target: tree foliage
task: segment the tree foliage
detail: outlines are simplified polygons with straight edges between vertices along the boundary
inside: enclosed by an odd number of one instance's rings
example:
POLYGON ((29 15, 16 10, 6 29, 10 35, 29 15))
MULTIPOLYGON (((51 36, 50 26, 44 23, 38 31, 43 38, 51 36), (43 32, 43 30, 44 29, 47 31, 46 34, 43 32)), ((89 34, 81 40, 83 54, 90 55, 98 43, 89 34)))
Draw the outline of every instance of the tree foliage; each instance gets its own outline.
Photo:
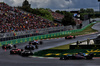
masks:
POLYGON ((88 13, 80 13, 80 20, 85 20, 89 19, 88 13))
POLYGON ((81 13, 86 13, 86 10, 82 8, 80 10, 81 13))
POLYGON ((56 10, 55 12, 65 15, 66 15, 66 11, 62 11, 56 10))
POLYGON ((81 8, 80 11, 80 13, 94 13, 94 9, 90 8, 85 9, 81 8))
POLYGON ((38 9, 40 17, 41 16, 47 18, 51 20, 53 19, 52 15, 51 14, 48 10, 48 9, 41 8, 39 9, 38 9))
POLYGON ((31 13, 34 14, 38 15, 42 17, 53 21, 53 16, 50 14, 52 13, 47 10, 49 9, 39 8, 33 8, 35 9, 24 7, 18 7, 18 8, 31 13))
POLYGON ((100 17, 100 12, 94 11, 94 9, 90 8, 85 9, 81 8, 80 10, 81 16, 81 20, 85 20, 83 19, 87 17, 85 16, 88 15, 88 18, 95 18, 100 17))
POLYGON ((22 3, 22 7, 30 8, 30 5, 28 1, 26 0, 22 3))
POLYGON ((71 25, 75 25, 76 24, 73 18, 71 13, 67 12, 66 13, 63 19, 62 18, 62 23, 64 26, 71 25))
POLYGON ((38 15, 44 18, 51 20, 53 20, 53 16, 52 16, 50 11, 49 13, 50 9, 46 8, 47 9, 41 8, 35 8, 37 9, 33 8, 35 9, 30 8, 30 5, 28 1, 26 0, 22 3, 22 7, 18 7, 18 8, 31 13, 34 14, 38 15))
POLYGON ((94 14, 95 12, 94 9, 90 8, 84 9, 85 8, 81 8, 80 11, 80 15, 81 15, 80 19, 82 20, 86 20, 90 18, 89 14, 93 14, 91 17, 95 17, 94 14))
POLYGON ((73 14, 69 12, 65 11, 61 11, 57 10, 55 12, 65 15, 64 16, 63 20, 62 18, 62 23, 64 26, 71 25, 76 25, 76 24, 73 18, 73 14))

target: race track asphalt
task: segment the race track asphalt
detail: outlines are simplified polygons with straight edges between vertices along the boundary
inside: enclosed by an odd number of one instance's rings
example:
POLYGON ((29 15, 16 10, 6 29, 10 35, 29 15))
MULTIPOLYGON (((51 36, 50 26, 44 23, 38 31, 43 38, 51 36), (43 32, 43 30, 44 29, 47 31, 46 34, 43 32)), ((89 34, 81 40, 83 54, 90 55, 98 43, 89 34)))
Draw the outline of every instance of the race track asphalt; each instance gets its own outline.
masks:
MULTIPOLYGON (((24 57, 22 57, 18 55, 10 55, 10 51, 9 53, 10 50, 6 50, 6 51, 1 49, 1 46, 0 49, 0 66, 100 66, 100 59, 86 60, 65 60, 53 59, 39 58, 24 57)), ((75 39, 69 40, 65 40, 64 38, 58 39, 44 40, 43 41, 43 45, 39 45, 39 49, 37 50, 32 51, 35 52, 41 50, 50 48, 66 44, 72 43, 77 41, 78 39, 80 41, 87 40, 87 38, 94 39, 92 38, 96 38, 97 34, 100 34, 98 33, 95 34, 82 36, 80 36, 75 39)), ((29 43, 27 41, 26 43, 20 44, 17 45, 18 48, 25 48, 23 47, 29 43)), ((96 27, 94 24, 93 28, 97 28, 95 27, 99 28, 100 23, 98 23, 97 25, 96 23, 96 27)), ((100 32, 100 29, 98 29, 99 30, 100 32)))

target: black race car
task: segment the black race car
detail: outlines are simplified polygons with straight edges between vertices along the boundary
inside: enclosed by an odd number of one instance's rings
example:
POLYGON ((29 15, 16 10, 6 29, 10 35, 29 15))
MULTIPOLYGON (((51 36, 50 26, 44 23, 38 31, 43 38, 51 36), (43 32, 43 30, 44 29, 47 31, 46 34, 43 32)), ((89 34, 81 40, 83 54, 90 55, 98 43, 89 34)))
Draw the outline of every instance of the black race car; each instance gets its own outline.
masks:
POLYGON ((41 41, 33 41, 35 40, 29 42, 30 45, 40 45, 44 43, 41 41))
POLYGON ((33 41, 29 41, 29 45, 30 43, 31 45, 34 43, 34 39, 33 41))
POLYGON ((15 48, 15 49, 10 50, 10 54, 22 54, 20 53, 24 50, 23 49, 19 49, 15 48))
POLYGON ((65 39, 73 39, 74 38, 75 39, 77 37, 70 35, 69 36, 65 36, 65 39))
POLYGON ((38 49, 38 46, 36 45, 26 45, 25 48, 27 50, 31 50, 38 49))
POLYGON ((28 56, 33 55, 33 52, 29 50, 26 50, 22 51, 20 55, 23 56, 28 56))
POLYGON ((4 45, 3 44, 2 49, 10 49, 14 46, 10 44, 6 44, 8 45, 4 45))
POLYGON ((66 55, 62 57, 60 57, 60 60, 64 60, 75 59, 92 59, 94 55, 93 53, 89 53, 87 56, 85 53, 78 53, 78 54, 66 55))

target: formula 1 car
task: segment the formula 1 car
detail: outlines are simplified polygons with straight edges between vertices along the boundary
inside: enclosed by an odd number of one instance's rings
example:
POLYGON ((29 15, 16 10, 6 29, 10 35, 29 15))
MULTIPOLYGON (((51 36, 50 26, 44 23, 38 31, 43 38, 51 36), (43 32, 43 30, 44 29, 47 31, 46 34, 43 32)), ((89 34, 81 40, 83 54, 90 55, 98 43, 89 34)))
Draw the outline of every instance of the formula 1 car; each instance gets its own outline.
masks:
POLYGON ((40 45, 44 43, 41 41, 33 41, 35 40, 31 41, 30 40, 29 44, 34 45, 40 45))
POLYGON ((10 49, 14 46, 10 44, 6 44, 8 45, 4 45, 3 44, 2 49, 10 49))
POLYGON ((29 45, 30 43, 31 45, 34 43, 34 39, 33 41, 29 41, 29 45))
POLYGON ((26 45, 25 48, 27 50, 31 50, 38 49, 38 46, 36 45, 26 45))
POLYGON ((23 49, 19 49, 15 48, 15 49, 10 50, 10 54, 22 54, 20 53, 24 50, 23 49))
POLYGON ((33 55, 33 52, 28 50, 23 51, 21 52, 21 56, 28 56, 33 55))
POLYGON ((94 55, 94 53, 90 53, 87 55, 84 53, 78 53, 78 54, 66 55, 62 57, 60 57, 60 60, 65 60, 74 59, 78 60, 79 59, 92 59, 94 55))
POLYGON ((70 35, 69 36, 65 36, 65 39, 73 39, 74 38, 75 39, 77 37, 70 35))

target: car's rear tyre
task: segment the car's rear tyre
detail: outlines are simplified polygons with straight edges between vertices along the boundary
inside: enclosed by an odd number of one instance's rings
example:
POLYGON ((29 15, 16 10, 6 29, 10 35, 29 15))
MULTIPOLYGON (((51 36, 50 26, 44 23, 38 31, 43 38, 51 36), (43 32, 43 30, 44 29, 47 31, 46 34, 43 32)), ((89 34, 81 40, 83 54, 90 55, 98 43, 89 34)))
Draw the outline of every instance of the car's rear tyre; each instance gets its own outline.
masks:
POLYGON ((13 54, 12 50, 11 52, 10 50, 10 54, 13 54))
POLYGON ((67 60, 69 58, 66 56, 64 56, 64 60, 67 60))
POLYGON ((34 47, 32 47, 32 50, 34 50, 34 47))
POLYGON ((33 55, 33 53, 30 53, 30 55, 33 55))
POLYGON ((38 48, 37 44, 36 46, 35 46, 37 50, 38 48))
POLYGON ((18 51, 18 54, 21 55, 21 51, 18 51))
POLYGON ((64 38, 67 39, 67 37, 64 38))
POLYGON ((60 60, 63 60, 63 57, 60 57, 60 60))
POLYGON ((44 43, 41 41, 38 43, 41 45, 44 43))
POLYGON ((25 47, 26 50, 29 48, 25 47))
POLYGON ((77 37, 73 36, 74 39, 77 37))
POLYGON ((89 60, 93 58, 94 57, 88 56, 87 55, 86 60, 89 60))
POLYGON ((9 49, 11 49, 11 46, 9 46, 9 49))

